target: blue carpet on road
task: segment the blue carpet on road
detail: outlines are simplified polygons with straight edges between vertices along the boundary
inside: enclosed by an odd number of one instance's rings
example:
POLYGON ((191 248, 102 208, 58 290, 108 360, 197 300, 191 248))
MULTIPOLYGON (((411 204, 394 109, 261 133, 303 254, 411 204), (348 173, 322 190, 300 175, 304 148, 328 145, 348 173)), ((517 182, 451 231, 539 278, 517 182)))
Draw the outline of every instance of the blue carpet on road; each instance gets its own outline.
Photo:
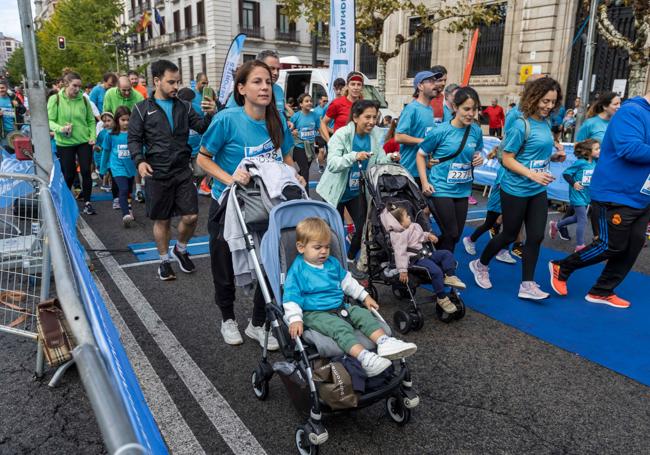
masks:
MULTIPOLYGON (((140 262, 159 259, 159 254, 158 254, 155 242, 147 242, 145 243, 139 243, 129 244, 128 247, 140 262)), ((200 236, 198 237, 193 237, 188 244, 188 251, 190 255, 209 254, 209 244, 208 246, 209 236, 200 236)), ((176 241, 172 240, 170 243, 170 250, 175 245, 176 241)))
MULTIPOLYGON (((602 265, 585 268, 574 273, 568 282, 569 296, 561 297, 554 295, 542 302, 535 302, 518 299, 517 295, 521 274, 521 265, 507 265, 494 260, 490 265, 490 275, 493 286, 491 290, 483 290, 476 285, 467 264, 474 258, 466 254, 462 245, 457 246, 456 256, 461 265, 457 273, 469 287, 463 293, 463 299, 468 307, 568 351, 581 356, 646 385, 650 386, 650 300, 646 294, 650 288, 650 277, 636 272, 631 272, 616 292, 631 301, 633 306, 624 310, 587 302, 584 297, 602 270, 602 265)), ((542 247, 535 278, 545 291, 552 292, 549 282, 548 260, 565 257, 559 252, 542 247)), ((479 255, 490 237, 485 234, 476 245, 479 255)), ((466 236, 472 230, 466 229, 466 236)))
POLYGON ((108 192, 93 192, 91 195, 91 202, 107 201, 111 201, 113 200, 112 193, 108 192))

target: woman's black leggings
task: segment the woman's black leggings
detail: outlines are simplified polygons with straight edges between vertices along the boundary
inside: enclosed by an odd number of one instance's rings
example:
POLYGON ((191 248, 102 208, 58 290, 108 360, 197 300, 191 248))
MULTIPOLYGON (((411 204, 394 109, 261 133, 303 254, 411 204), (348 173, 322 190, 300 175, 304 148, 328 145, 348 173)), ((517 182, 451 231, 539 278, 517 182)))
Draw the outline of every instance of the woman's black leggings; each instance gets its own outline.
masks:
POLYGON ((309 176, 311 164, 312 162, 308 160, 306 153, 304 148, 298 147, 294 147, 293 152, 293 157, 294 161, 298 164, 299 170, 299 175, 305 180, 307 193, 309 193, 309 176))
POLYGON ((337 209, 341 217, 343 223, 345 223, 344 216, 344 209, 347 209, 353 221, 355 232, 352 238, 350 248, 348 252, 348 259, 355 259, 356 256, 360 249, 362 236, 366 218, 367 211, 365 197, 362 193, 360 195, 348 201, 344 202, 338 204, 337 209))
POLYGON ((76 164, 79 163, 82 182, 82 191, 81 196, 85 202, 90 202, 92 187, 92 178, 91 167, 93 159, 92 147, 87 143, 84 143, 71 146, 63 146, 57 145, 57 154, 60 158, 63 175, 67 186, 71 189, 76 175, 76 164))
POLYGON ((525 223, 526 240, 523 247, 522 270, 522 281, 534 281, 534 274, 541 244, 543 240, 546 226, 548 207, 546 191, 530 197, 520 197, 511 195, 502 190, 500 195, 503 212, 502 232, 491 240, 487 245, 482 254, 480 260, 482 264, 487 265, 498 252, 516 239, 521 227, 525 223))
POLYGON ((433 197, 432 200, 436 215, 436 220, 441 230, 441 235, 436 246, 439 249, 447 250, 453 253, 456 245, 461 238, 466 220, 468 208, 468 198, 433 197))
POLYGON ((470 236, 470 240, 475 243, 482 235, 496 225, 497 225, 497 221, 501 213, 496 212, 492 211, 488 211, 485 219, 484 223, 476 228, 474 232, 470 236))

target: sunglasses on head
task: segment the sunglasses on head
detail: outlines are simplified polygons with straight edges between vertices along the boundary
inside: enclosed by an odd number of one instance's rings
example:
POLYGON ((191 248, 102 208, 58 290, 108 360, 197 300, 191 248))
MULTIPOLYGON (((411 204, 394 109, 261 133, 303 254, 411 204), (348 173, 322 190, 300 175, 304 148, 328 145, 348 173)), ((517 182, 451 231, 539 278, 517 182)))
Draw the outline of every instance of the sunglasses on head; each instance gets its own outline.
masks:
POLYGON ((440 72, 435 72, 431 77, 436 80, 437 80, 441 79, 444 75, 444 73, 440 72))

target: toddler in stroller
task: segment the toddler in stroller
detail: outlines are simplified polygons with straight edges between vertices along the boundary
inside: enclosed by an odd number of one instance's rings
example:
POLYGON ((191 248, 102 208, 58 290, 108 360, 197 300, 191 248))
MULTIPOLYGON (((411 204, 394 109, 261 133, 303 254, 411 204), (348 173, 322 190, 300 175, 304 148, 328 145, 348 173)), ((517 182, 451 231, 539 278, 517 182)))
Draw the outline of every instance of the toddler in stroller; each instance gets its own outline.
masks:
POLYGON ((446 313, 451 314, 458 310, 445 291, 445 286, 461 289, 465 289, 465 284, 455 275, 456 269, 456 261, 450 251, 444 250, 437 250, 425 245, 425 241, 434 244, 438 241, 437 236, 429 232, 425 232, 418 223, 413 223, 410 216, 405 208, 391 205, 381 213, 380 218, 385 229, 389 232, 394 254, 394 258, 400 281, 404 284, 408 284, 408 268, 410 264, 425 268, 429 274, 432 286, 437 298, 437 303, 446 313))
POLYGON ((330 256, 331 231, 328 225, 321 218, 311 217, 303 220, 296 226, 296 246, 299 253, 290 268, 286 278, 283 305, 289 324, 290 335, 294 338, 301 335, 303 331, 303 323, 312 329, 334 339, 343 351, 358 359, 369 377, 376 376, 392 365, 391 360, 407 357, 413 354, 417 348, 415 344, 402 341, 387 335, 375 317, 368 311, 378 309, 378 304, 358 282, 341 265, 338 260, 330 256), (377 345, 377 354, 368 350, 358 342, 354 333, 355 328, 359 330, 377 345), (344 294, 363 302, 367 309, 357 306, 344 304, 344 294))

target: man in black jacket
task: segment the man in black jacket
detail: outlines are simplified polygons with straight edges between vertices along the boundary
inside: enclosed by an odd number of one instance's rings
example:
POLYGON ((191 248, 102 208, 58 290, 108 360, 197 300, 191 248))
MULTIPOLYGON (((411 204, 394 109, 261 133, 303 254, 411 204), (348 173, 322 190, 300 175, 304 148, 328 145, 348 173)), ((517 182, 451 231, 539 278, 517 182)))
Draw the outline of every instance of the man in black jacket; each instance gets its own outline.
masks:
POLYGON ((177 278, 171 266, 171 258, 176 259, 183 273, 191 273, 196 269, 187 251, 187 243, 193 235, 198 217, 198 204, 197 191, 192 181, 192 172, 190 167, 191 149, 188 144, 189 128, 201 133, 207 129, 215 111, 215 103, 211 100, 204 100, 201 106, 206 115, 203 119, 193 110, 191 104, 176 97, 180 80, 179 68, 169 60, 159 60, 152 63, 151 67, 155 91, 152 97, 135 105, 129 122, 128 147, 140 175, 145 179, 147 216, 154 221, 154 236, 161 261, 158 272, 159 278, 164 281, 177 278), (181 215, 181 220, 178 227, 178 241, 170 253, 171 217, 181 215))

